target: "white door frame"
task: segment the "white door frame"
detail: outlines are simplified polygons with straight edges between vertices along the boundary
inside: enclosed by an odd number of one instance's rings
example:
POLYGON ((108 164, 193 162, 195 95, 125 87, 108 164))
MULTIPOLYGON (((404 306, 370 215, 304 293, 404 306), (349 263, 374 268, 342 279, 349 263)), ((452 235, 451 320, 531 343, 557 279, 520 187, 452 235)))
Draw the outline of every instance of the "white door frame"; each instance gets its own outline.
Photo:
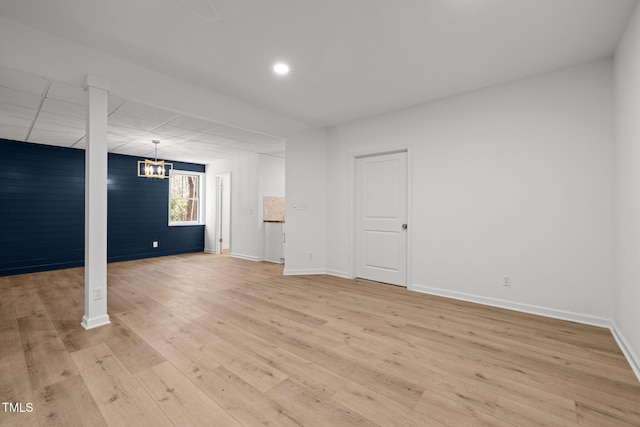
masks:
POLYGON ((404 146, 391 148, 349 153, 349 214, 348 235, 350 236, 348 244, 349 260, 349 277, 353 279, 356 278, 357 266, 357 231, 356 227, 357 221, 357 214, 356 203, 357 193, 356 166, 358 158, 403 152, 407 152, 407 222, 408 226, 407 231, 407 266, 406 287, 409 291, 413 289, 412 276, 412 242, 413 220, 412 197, 413 193, 412 188, 412 146, 404 146))
MULTIPOLYGON (((222 214, 222 191, 220 191, 220 186, 224 177, 228 177, 229 187, 231 188, 231 172, 227 172, 223 173, 215 174, 216 189, 215 187, 216 195, 216 205, 215 228, 215 254, 222 254, 222 247, 220 240, 222 233, 222 220, 221 222, 222 214)), ((231 251, 231 214, 228 219, 229 223, 229 251, 231 251)), ((229 212, 232 208, 231 203, 231 193, 229 193, 229 212)))

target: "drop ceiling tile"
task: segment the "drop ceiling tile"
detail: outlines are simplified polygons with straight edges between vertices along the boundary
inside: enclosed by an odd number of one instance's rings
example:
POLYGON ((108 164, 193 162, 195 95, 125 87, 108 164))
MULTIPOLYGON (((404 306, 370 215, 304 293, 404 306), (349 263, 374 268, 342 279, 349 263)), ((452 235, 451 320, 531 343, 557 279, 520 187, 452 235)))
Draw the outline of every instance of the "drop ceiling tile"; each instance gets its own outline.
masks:
POLYGON ((86 137, 82 137, 82 138, 74 143, 73 148, 86 149, 86 137))
POLYGON ((3 114, 0 110, 0 128, 6 126, 10 126, 29 129, 34 121, 32 120, 23 118, 19 118, 3 114))
POLYGON ((0 87, 0 99, 4 105, 6 104, 33 109, 39 108, 41 97, 33 94, 4 87, 0 87))
POLYGON ((115 125, 109 121, 108 129, 108 133, 111 134, 120 136, 129 140, 133 140, 142 137, 149 132, 143 130, 126 127, 115 125))
POLYGON ((158 123, 164 123, 176 117, 178 114, 176 113, 139 103, 132 101, 127 101, 123 106, 118 109, 117 113, 123 115, 158 123))
POLYGON ((170 148, 172 149, 167 149, 163 151, 162 156, 159 155, 158 159, 159 158, 167 160, 177 158, 184 158, 185 154, 189 154, 185 152, 174 147, 170 148))
POLYGON ((80 135, 76 140, 80 137, 84 136, 86 132, 83 128, 77 128, 71 127, 65 124, 56 122, 57 123, 52 123, 44 121, 39 120, 34 124, 34 129, 39 131, 75 135, 80 135))
POLYGON ((273 144, 280 144, 284 142, 284 138, 275 137, 267 135, 257 133, 253 133, 248 136, 245 140, 249 142, 260 144, 266 146, 273 144))
POLYGON ((154 131, 146 134, 142 137, 137 139, 136 143, 137 142, 141 144, 148 145, 149 147, 154 148, 152 141, 157 140, 161 142, 158 146, 158 151, 162 150, 162 146, 172 146, 170 145, 181 143, 185 141, 185 138, 171 136, 154 131))
POLYGON ((118 111, 110 116, 108 121, 111 126, 111 124, 119 126, 137 130, 147 132, 161 125, 161 123, 140 118, 123 114, 122 115, 119 108, 118 111))
POLYGON ((225 158, 231 155, 236 155, 238 152, 231 150, 225 150, 220 147, 213 147, 210 146, 206 147, 198 147, 194 148, 190 151, 198 154, 203 157, 213 155, 225 156, 225 158))
POLYGON ((256 134, 255 133, 242 129, 236 128, 226 125, 210 131, 208 133, 225 137, 238 140, 248 141, 253 135, 255 138, 256 134))
POLYGON ((66 126, 71 128, 86 131, 86 119, 82 118, 73 117, 60 114, 53 113, 45 111, 41 111, 38 117, 37 122, 49 123, 54 124, 58 124, 62 126, 66 126))
POLYGON ((149 150, 149 149, 145 147, 141 147, 133 144, 126 144, 126 145, 118 147, 113 150, 114 153, 132 155, 132 156, 141 157, 153 158, 153 150, 149 150))
POLYGON ((263 150, 264 147, 258 144, 255 144, 242 141, 233 141, 223 146, 226 148, 245 151, 257 153, 263 150))
POLYGON ((133 139, 128 138, 118 135, 110 133, 108 133, 107 136, 107 142, 113 144, 125 144, 132 141, 133 139))
POLYGON ((77 141, 82 138, 83 134, 64 132, 55 132, 48 130, 33 129, 28 142, 40 143, 49 145, 53 145, 70 147, 77 141))
POLYGON ((27 119, 32 121, 34 120, 37 112, 37 109, 28 108, 14 105, 6 104, 0 102, 0 114, 4 114, 4 115, 22 119, 27 119))
POLYGON ((203 132, 188 129, 169 125, 163 125, 153 130, 155 131, 153 132, 162 135, 175 137, 190 138, 195 138, 203 132))
POLYGON ((81 119, 85 119, 87 114, 87 107, 81 105, 75 104, 68 102, 50 98, 46 98, 43 103, 41 111, 64 115, 81 119))
POLYGON ((2 67, 0 67, 0 86, 18 91, 27 93, 41 97, 48 82, 46 79, 26 73, 13 70, 2 67))
POLYGON ((197 138, 194 138, 194 141, 196 141, 208 143, 216 145, 220 145, 229 143, 234 141, 235 140, 224 137, 207 133, 199 135, 197 138))
MULTIPOLYGON (((86 138, 84 137, 75 142, 73 148, 87 149, 86 148, 86 138)), ((115 143, 108 140, 107 139, 107 143, 108 151, 110 152, 115 148, 123 144, 119 142, 115 143)))
POLYGON ((188 116, 182 115, 168 122, 168 125, 201 132, 218 128, 222 126, 222 124, 211 121, 208 121, 188 116))
POLYGON ((25 128, 20 126, 8 125, 0 125, 0 138, 9 140, 20 141, 24 141, 29 131, 29 128, 25 128))
POLYGON ((109 93, 108 100, 108 110, 109 114, 112 114, 115 110, 119 108, 124 101, 123 98, 110 94, 109 93))
POLYGON ((86 107, 88 105, 87 94, 83 88, 55 81, 53 81, 47 94, 47 98, 50 98, 86 107))

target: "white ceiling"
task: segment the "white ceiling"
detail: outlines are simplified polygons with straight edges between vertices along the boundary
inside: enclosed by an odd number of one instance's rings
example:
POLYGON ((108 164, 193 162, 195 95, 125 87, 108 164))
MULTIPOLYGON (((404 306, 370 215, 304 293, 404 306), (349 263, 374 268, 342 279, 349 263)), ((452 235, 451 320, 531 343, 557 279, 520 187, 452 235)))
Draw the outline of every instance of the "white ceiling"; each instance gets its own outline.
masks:
MULTIPOLYGON (((108 141, 108 152, 148 157, 153 156, 155 147, 150 141, 161 140, 158 157, 188 162, 207 163, 222 159, 244 156, 251 153, 265 153, 284 157, 284 139, 191 117, 109 95, 108 141)), ((87 107, 87 96, 82 88, 15 71, 0 67, 0 137, 14 140, 85 149, 85 135, 87 107)))
MULTIPOLYGON (((611 55, 636 4, 636 0, 228 0, 120 0, 98 1, 59 0, 6 0, 0 3, 0 16, 145 67, 313 126, 329 126, 426 102, 611 55), (288 60, 293 72, 285 78, 277 78, 269 69, 275 60, 288 60)), ((138 110, 148 108, 127 103, 112 115, 115 135, 124 127, 151 135, 174 127, 184 129, 163 116, 150 120, 138 110), (140 119, 132 124, 130 115, 140 119)), ((40 93, 26 86, 23 106, 3 101, 16 120, 8 124, 8 135, 30 119, 24 108, 33 110, 40 93)), ((37 121, 30 136, 49 138, 45 116, 37 121)), ((56 113, 59 106, 55 91, 42 106, 42 113, 56 113)), ((112 147, 123 152, 142 135, 122 135, 125 145, 112 147)), ((218 140, 188 139, 211 149, 219 147, 218 140)), ((244 134, 241 143, 256 144, 260 138, 244 134)), ((166 142, 177 151, 189 146, 184 142, 166 142)), ((216 135, 235 138, 222 128, 216 135)), ((269 145, 269 137, 260 142, 269 145)))

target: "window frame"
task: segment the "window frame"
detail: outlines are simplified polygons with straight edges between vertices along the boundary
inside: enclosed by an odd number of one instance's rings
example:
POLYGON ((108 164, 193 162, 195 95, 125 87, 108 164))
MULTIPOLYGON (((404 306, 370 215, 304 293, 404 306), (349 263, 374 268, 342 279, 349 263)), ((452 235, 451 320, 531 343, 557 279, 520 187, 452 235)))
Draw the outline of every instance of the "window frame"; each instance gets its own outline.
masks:
POLYGON ((205 173, 185 170, 172 169, 169 176, 168 195, 168 226, 198 226, 205 225, 204 210, 205 200, 205 173), (171 216, 171 207, 173 198, 172 195, 172 189, 173 179, 175 175, 186 176, 198 176, 198 197, 195 199, 198 203, 198 221, 172 221, 171 216))

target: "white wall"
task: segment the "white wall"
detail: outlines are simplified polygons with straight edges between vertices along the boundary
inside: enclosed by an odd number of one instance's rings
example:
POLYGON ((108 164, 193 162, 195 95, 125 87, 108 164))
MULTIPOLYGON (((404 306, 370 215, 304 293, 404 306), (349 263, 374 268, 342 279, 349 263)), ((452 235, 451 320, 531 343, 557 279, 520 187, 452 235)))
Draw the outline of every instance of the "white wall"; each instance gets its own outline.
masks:
POLYGON ((285 231, 286 235, 285 254, 285 274, 310 274, 327 272, 327 262, 326 258, 327 244, 327 205, 326 201, 327 189, 326 185, 327 181, 326 146, 327 136, 324 130, 315 130, 288 137, 286 143, 286 214, 285 231))
POLYGON ((612 61, 603 60, 433 103, 375 117, 329 129, 326 143, 327 163, 325 170, 320 159, 323 149, 322 134, 287 141, 287 239, 287 269, 302 268, 304 259, 290 257, 293 251, 301 258, 322 236, 321 215, 310 216, 316 211, 290 212, 293 197, 322 191, 322 181, 326 176, 327 200, 326 271, 341 275, 352 274, 349 252, 351 246, 349 168, 352 154, 411 146, 412 213, 411 213, 413 289, 604 325, 612 316, 612 188, 613 172, 612 61), (512 287, 502 287, 503 275, 510 275, 512 287))
MULTIPOLYGON (((224 174, 220 176, 222 187, 222 195, 221 199, 222 203, 221 220, 222 221, 221 228, 221 232, 222 242, 221 249, 226 250, 230 249, 230 244, 231 206, 231 197, 230 174, 224 174)), ((219 200, 216 197, 216 202, 219 200)))
POLYGON ((215 162, 207 166, 207 225, 205 233, 205 249, 212 252, 215 247, 216 186, 215 175, 229 172, 231 184, 231 209, 230 256, 257 261, 263 260, 264 254, 264 225, 262 215, 262 199, 264 195, 277 196, 284 196, 285 170, 285 159, 259 154, 253 154, 245 157, 215 162))
POLYGON ((270 196, 285 197, 285 159, 281 157, 277 157, 270 155, 261 154, 259 157, 259 176, 258 189, 260 197, 259 206, 260 221, 263 221, 263 196, 270 196))
POLYGON ((254 154, 246 157, 236 159, 219 161, 207 166, 207 189, 213 188, 213 195, 207 197, 207 224, 205 240, 205 248, 210 249, 206 242, 213 242, 211 248, 215 248, 215 217, 216 213, 215 180, 215 175, 229 172, 231 183, 231 218, 230 255, 251 260, 261 260, 261 252, 258 246, 262 243, 258 236, 260 223, 258 201, 258 155, 254 154))
POLYGON ((617 331, 628 357, 632 359, 636 374, 640 379, 640 8, 637 8, 616 51, 615 62, 616 126, 617 136, 615 155, 615 260, 616 286, 614 300, 614 317, 617 331))

